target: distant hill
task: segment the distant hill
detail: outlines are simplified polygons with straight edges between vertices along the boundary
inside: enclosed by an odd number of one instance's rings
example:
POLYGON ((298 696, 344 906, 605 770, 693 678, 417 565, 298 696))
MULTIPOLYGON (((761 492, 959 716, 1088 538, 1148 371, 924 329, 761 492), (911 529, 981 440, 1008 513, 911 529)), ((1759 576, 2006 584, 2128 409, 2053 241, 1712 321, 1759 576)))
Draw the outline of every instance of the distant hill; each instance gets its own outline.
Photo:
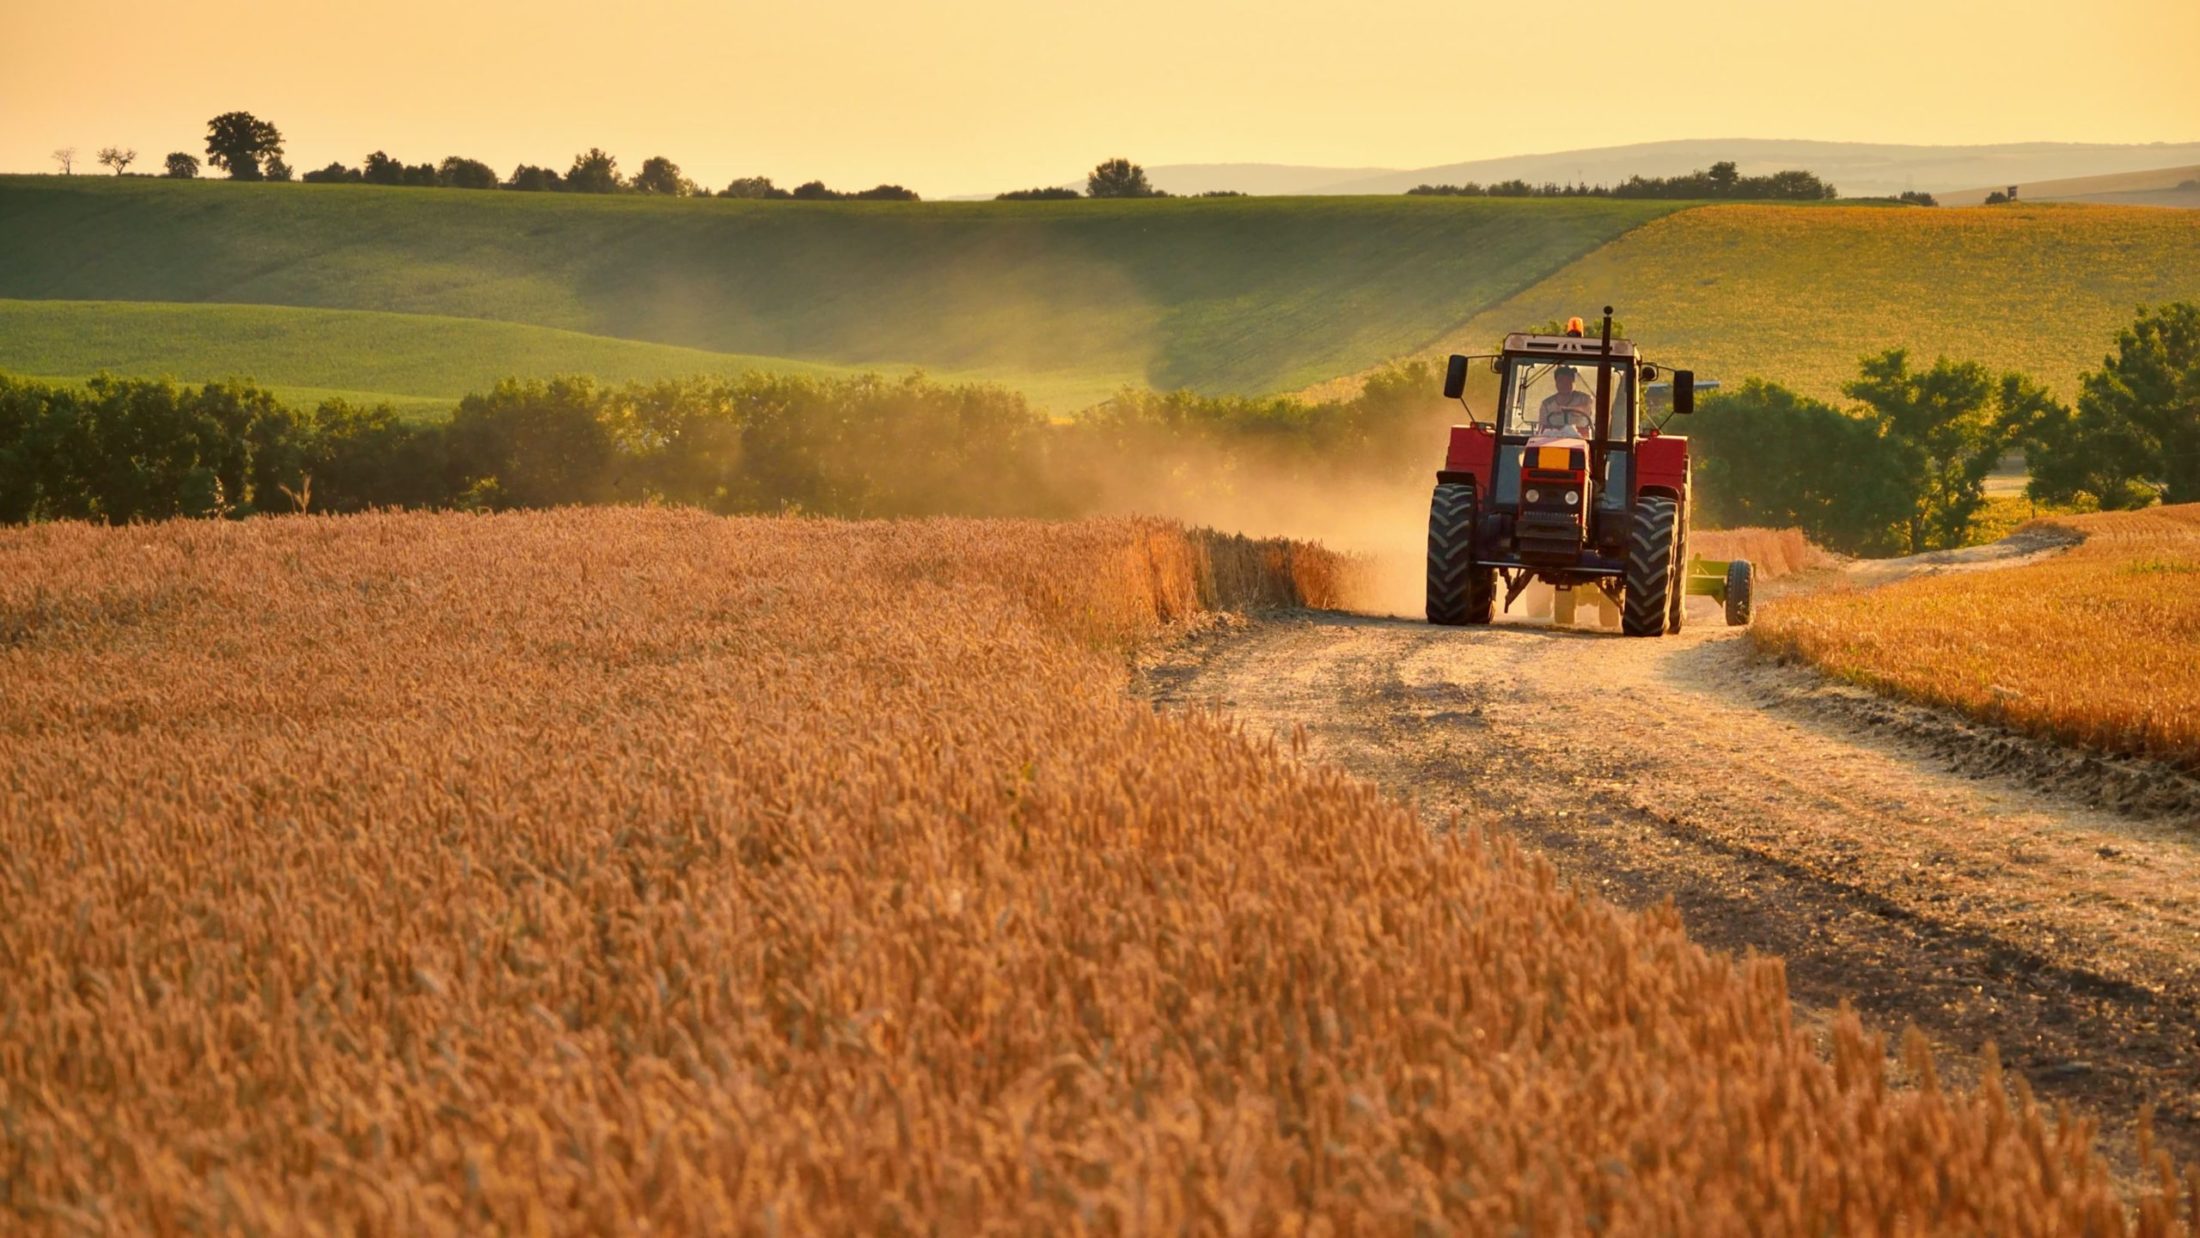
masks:
MULTIPOLYGON (((2020 202, 2088 202, 2113 204, 2200 207, 2200 165, 2185 165, 2144 171, 2046 181, 2017 182, 2020 202)), ((1993 192, 2006 190, 2007 184, 1937 194, 1938 200, 1944 206, 1981 204, 1993 192)))
POLYGON ((1893 196, 1910 189, 1938 192, 1981 185, 2019 183, 2143 171, 2200 161, 2200 143, 2138 145, 2037 143, 1967 146, 1904 145, 1769 139, 1691 139, 1485 159, 1402 171, 1335 169, 1325 178, 1318 169, 1264 165, 1165 165, 1148 168, 1149 178, 1162 188, 1235 189, 1248 193, 1393 194, 1423 183, 1523 181, 1616 184, 1632 175, 1673 176, 1731 159, 1750 176, 1798 167, 1832 182, 1844 197, 1893 196))
POLYGON ((1173 194, 1188 195, 1220 190, 1231 190, 1253 195, 1302 195, 1328 192, 1327 187, 1342 181, 1366 179, 1399 174, 1393 169, 1374 168, 1345 169, 1289 165, 1249 163, 1226 164, 1165 165, 1148 169, 1148 178, 1155 187, 1173 194))
POLYGON ((1293 389, 1422 347, 1456 324, 1678 203, 1372 198, 961 203, 806 203, 53 176, 0 178, 0 297, 21 302, 0 325, 0 366, 61 377, 103 368, 200 380, 245 372, 291 387, 429 395, 469 388, 490 368, 634 374, 807 363, 1000 380, 1058 408, 1094 403, 1124 386, 1255 394, 1293 389), (144 302, 381 312, 405 318, 169 310, 133 316, 55 302, 144 302), (486 320, 578 334, 463 329, 449 319, 486 320), (676 356, 623 341, 702 350, 676 356))
MULTIPOLYGON (((2097 367, 2138 306, 2200 299, 2200 214, 2169 210, 2021 203, 2010 206, 1959 208, 1745 204, 1702 206, 1646 224, 1475 317, 1426 355, 1488 349, 1509 330, 1610 304, 1649 356, 1729 383, 1760 376, 1839 404, 1862 356, 1904 346, 1924 365, 1941 355, 2030 374, 2067 399, 2076 396, 2080 372, 2097 367)), ((1351 384, 1331 384, 1318 394, 1338 394, 1351 384)))

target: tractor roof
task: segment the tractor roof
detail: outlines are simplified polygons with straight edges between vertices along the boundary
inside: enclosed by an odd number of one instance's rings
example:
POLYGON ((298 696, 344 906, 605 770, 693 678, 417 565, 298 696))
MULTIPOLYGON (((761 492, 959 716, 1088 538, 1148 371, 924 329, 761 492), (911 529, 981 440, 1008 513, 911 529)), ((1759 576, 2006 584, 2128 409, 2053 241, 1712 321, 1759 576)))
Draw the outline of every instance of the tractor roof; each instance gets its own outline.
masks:
MULTIPOLYGON (((1519 333, 1511 333, 1506 336, 1503 347, 1505 354, 1523 353, 1545 355, 1557 354, 1573 359, 1594 361, 1599 354, 1601 342, 1599 338, 1519 333)), ((1635 346, 1629 341, 1614 338, 1611 345, 1613 358, 1634 358, 1635 346)))

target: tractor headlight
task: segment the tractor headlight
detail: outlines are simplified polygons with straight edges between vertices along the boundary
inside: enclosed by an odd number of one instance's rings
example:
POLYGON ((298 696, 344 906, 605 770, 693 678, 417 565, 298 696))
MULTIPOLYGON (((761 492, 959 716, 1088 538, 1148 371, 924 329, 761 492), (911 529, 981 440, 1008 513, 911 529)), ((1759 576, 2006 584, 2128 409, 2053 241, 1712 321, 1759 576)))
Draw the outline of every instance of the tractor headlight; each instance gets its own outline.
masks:
POLYGON ((1580 502, 1580 493, 1577 491, 1568 491, 1565 496, 1565 502, 1570 506, 1577 506, 1580 502))
POLYGON ((1540 492, 1535 489, 1531 488, 1526 490, 1524 496, 1527 502, 1534 503, 1540 501, 1540 492))

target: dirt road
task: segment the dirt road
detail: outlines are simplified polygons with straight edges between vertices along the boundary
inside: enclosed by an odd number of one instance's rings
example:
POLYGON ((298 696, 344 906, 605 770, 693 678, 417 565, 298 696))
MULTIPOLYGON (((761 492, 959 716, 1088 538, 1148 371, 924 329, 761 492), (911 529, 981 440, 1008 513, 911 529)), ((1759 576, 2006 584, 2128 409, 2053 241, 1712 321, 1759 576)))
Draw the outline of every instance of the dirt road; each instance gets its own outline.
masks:
POLYGON ((1332 761, 1415 801, 1434 826, 1459 816, 1509 828, 1572 878, 1626 906, 1673 900, 1703 944, 1784 956, 1793 994, 1807 1015, 1824 1016, 1845 998, 1889 1033, 1914 1020, 1963 1078, 1987 1041, 2042 1094, 2098 1115, 2128 1173, 2130 1119, 2151 1100, 2162 1142, 2181 1159, 2200 1157, 2200 823, 2176 797, 2138 816, 2118 785, 2151 784, 2152 774, 2081 761, 2074 777, 2066 755, 1826 686, 1814 675, 1754 658, 1738 631, 1713 626, 1715 611, 1692 611, 1689 630, 1658 641, 1505 622, 1479 631, 1330 613, 1294 615, 1203 639, 1143 677, 1154 700, 1233 713, 1256 736, 1306 729, 1308 759, 1332 761))

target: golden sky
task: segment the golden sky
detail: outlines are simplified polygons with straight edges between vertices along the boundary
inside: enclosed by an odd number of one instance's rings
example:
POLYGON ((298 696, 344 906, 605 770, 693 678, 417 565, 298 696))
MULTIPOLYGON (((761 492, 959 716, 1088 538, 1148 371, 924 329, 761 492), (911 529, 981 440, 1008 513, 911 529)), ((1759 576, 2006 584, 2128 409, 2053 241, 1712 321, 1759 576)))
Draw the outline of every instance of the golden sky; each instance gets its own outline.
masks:
POLYGON ((578 149, 602 145, 629 171, 661 152, 707 186, 747 173, 854 188, 893 181, 936 197, 1066 181, 1113 153, 1148 163, 1261 162, 1412 168, 1484 157, 1677 138, 1758 137, 1928 143, 2200 141, 2200 0, 1894 0, 1442 3, 1437 0, 1103 0, 1099 3, 885 0, 575 2, 571 0, 401 0, 373 5, 266 0, 0 0, 0 170, 51 171, 54 147, 77 146, 81 173, 101 145, 134 146, 148 165, 173 149, 203 154, 204 120, 222 110, 247 109, 280 126, 294 168, 353 162, 377 147, 411 163, 463 153, 506 171, 522 160, 564 168, 578 149))

